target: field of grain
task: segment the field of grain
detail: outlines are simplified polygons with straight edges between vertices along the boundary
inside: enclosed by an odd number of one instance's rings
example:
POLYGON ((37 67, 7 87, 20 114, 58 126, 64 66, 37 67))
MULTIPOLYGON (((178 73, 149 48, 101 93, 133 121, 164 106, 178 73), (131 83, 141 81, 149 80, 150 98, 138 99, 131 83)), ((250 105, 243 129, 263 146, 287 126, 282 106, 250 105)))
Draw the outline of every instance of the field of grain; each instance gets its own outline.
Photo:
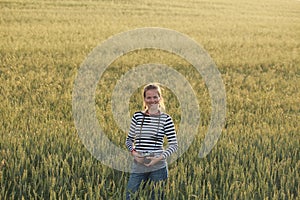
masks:
MULTIPOLYGON (((109 109, 112 90, 118 79, 127 71, 137 65, 153 62, 162 63, 172 67, 185 76, 197 94, 201 115, 199 133, 188 150, 175 162, 169 166, 169 179, 165 193, 167 199, 289 199, 299 199, 300 183, 300 115, 300 1, 292 0, 255 0, 251 1, 239 0, 186 0, 182 1, 134 0, 66 0, 62 1, 36 0, 0 0, 0 163, 0 199, 124 199, 125 190, 129 174, 109 168, 93 157, 83 144, 77 133, 72 113, 72 92, 74 80, 81 64, 93 49, 106 39, 118 33, 144 27, 159 27, 172 29, 187 35, 197 42, 209 53, 221 73, 226 91, 226 123, 217 144, 205 158, 198 158, 199 150, 210 122, 210 102, 208 92, 200 75, 183 60, 169 53, 157 50, 142 50, 130 53, 119 58, 107 69, 98 85, 96 93, 97 116, 108 136, 114 143, 125 149, 126 134, 117 128, 109 109)), ((167 111, 173 118, 177 127, 180 120, 180 114, 177 109, 178 101, 169 89, 165 88, 165 94, 167 111)), ((132 96, 130 103, 131 112, 141 108, 141 99, 138 92, 132 96)), ((142 199, 147 199, 148 189, 140 192, 142 199)))

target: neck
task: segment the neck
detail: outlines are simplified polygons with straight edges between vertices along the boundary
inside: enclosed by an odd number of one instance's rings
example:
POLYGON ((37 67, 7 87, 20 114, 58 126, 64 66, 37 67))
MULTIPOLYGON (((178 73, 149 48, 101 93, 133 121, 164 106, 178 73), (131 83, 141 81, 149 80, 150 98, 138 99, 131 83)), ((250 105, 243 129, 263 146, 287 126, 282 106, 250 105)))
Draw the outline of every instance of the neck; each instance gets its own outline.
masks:
POLYGON ((148 108, 147 113, 152 114, 159 114, 160 110, 158 109, 149 109, 148 108))

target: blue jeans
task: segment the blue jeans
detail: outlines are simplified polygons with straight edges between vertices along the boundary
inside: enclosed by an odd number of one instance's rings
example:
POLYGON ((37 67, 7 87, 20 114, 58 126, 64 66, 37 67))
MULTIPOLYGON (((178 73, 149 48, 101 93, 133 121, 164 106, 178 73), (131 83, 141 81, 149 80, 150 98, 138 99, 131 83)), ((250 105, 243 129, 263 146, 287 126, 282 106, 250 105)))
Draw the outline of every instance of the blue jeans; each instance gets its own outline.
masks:
MULTIPOLYGON (((161 184, 161 187, 164 187, 166 180, 168 176, 168 171, 167 167, 165 167, 154 171, 142 173, 131 173, 129 179, 126 192, 126 200, 130 200, 131 198, 130 199, 131 194, 134 194, 139 188, 142 182, 143 183, 149 183, 154 182, 154 184, 161 184)), ((159 199, 163 199, 164 194, 162 190, 165 188, 160 188, 159 192, 158 190, 159 199)), ((151 199, 154 200, 155 198, 155 193, 156 192, 152 191, 151 199)))

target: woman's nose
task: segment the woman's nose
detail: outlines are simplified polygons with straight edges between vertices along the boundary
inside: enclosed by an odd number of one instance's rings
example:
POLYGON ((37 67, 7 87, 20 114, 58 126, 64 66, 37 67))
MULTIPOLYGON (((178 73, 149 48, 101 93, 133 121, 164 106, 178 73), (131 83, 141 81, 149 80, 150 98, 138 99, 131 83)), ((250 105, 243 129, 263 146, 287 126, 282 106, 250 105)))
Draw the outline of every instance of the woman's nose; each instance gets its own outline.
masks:
POLYGON ((154 102, 154 99, 152 98, 151 97, 150 102, 154 102))

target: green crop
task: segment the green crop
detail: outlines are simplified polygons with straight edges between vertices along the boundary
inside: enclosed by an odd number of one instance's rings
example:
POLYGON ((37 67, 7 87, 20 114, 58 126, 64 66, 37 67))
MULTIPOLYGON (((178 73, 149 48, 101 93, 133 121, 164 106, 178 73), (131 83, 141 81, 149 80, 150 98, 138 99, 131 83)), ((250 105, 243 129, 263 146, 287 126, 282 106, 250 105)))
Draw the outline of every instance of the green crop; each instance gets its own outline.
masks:
MULTIPOLYGON (((0 199, 124 199, 129 174, 109 168, 93 157, 83 144, 77 133, 72 113, 72 93, 74 81, 81 64, 92 50, 102 42, 113 35, 121 32, 143 27, 160 27, 176 30, 192 38, 206 50, 215 62, 221 74, 226 90, 226 123, 217 144, 205 158, 199 158, 198 153, 210 123, 211 105, 208 91, 203 80, 193 67, 183 59, 170 53, 154 49, 140 50, 129 53, 115 60, 104 73, 97 86, 96 97, 97 116, 102 127, 113 142, 125 150, 126 133, 119 129, 112 115, 110 102, 112 91, 119 78, 129 70, 139 65, 149 63, 161 63, 172 67, 185 76, 195 91, 201 112, 199 133, 188 150, 175 162, 169 165, 169 177, 165 192, 167 199, 218 199, 222 200, 243 199, 299 199, 300 181, 300 131, 299 127, 300 115, 300 83, 300 2, 295 0, 267 0, 263 1, 227 0, 199 1, 120 0, 90 1, 76 0, 64 1, 10 0, 6 1, 0 0, 0 168, 0 199)), ((167 111, 173 118, 177 129, 180 121, 179 101, 169 88, 164 88, 167 111)), ((137 88, 130 101, 130 113, 142 108, 142 99, 137 88)), ((141 199, 148 199, 150 186, 140 192, 141 199)))

